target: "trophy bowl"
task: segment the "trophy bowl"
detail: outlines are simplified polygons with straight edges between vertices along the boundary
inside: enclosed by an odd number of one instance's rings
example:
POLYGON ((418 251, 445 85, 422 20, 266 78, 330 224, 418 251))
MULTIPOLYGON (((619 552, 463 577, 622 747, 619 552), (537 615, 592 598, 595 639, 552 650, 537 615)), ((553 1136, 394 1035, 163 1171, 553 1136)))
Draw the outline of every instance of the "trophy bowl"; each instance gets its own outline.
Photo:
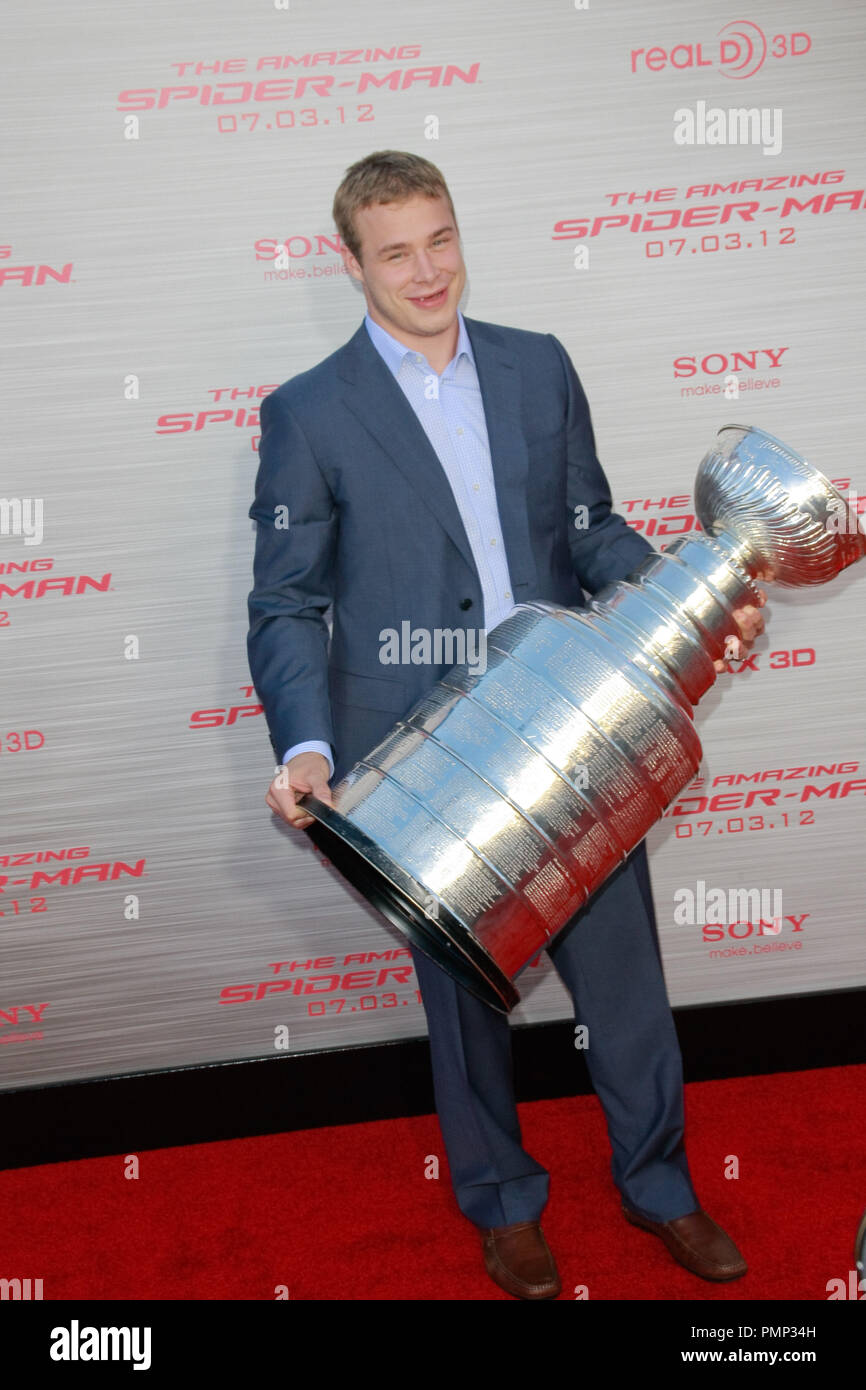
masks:
POLYGON ((551 942, 645 836, 696 774, 703 754, 691 711, 717 678, 714 661, 725 656, 735 608, 759 603, 758 579, 796 588, 826 583, 866 553, 866 536, 848 502, 818 470, 772 436, 752 426, 724 426, 698 468, 694 499, 703 534, 678 537, 664 553, 649 554, 625 580, 601 589, 582 610, 540 601, 523 602, 487 635, 486 670, 459 664, 446 673, 332 789, 333 807, 308 794, 298 802, 315 818, 307 834, 347 880, 417 947, 492 1008, 508 1013, 520 999, 513 981, 530 959, 551 942))

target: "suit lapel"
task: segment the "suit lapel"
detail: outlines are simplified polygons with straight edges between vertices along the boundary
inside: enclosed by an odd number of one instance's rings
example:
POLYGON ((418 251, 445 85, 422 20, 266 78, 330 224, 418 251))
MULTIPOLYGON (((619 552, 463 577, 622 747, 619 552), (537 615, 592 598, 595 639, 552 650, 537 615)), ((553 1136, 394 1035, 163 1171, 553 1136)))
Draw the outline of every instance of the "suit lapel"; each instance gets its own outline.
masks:
POLYGON ((499 514, 512 586, 517 601, 516 589, 535 585, 537 578, 529 531, 527 509, 527 482, 529 459, 522 422, 522 382, 516 355, 505 347, 501 335, 494 326, 464 317, 475 359, 486 420, 499 514))
MULTIPOLYGON (((373 344, 363 322, 341 353, 338 371, 345 382, 344 401, 410 483, 455 544, 472 571, 476 572, 473 555, 448 478, 408 400, 373 344)), ((504 347, 494 327, 465 318, 475 359, 486 420, 498 507, 512 585, 524 587, 535 582, 536 573, 531 549, 526 512, 526 483, 528 460, 520 419, 520 376, 515 356, 504 347)))

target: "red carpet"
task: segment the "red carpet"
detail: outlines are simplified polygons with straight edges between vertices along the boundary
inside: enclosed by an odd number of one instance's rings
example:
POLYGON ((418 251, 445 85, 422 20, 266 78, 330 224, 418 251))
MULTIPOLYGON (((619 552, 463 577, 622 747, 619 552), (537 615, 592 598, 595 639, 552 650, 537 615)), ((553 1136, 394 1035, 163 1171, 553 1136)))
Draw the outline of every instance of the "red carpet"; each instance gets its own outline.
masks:
MULTIPOLYGON (((123 1156, 0 1172, 0 1278, 43 1278, 44 1299, 273 1300, 276 1286, 286 1285, 292 1300, 508 1300, 482 1269, 479 1237, 456 1207, 435 1115, 140 1153, 140 1178, 125 1179, 123 1156), (440 1156, 440 1180, 424 1179, 426 1156, 440 1156)), ((625 1224, 609 1174, 609 1149, 600 1108, 594 1096, 521 1105, 524 1146, 551 1171, 550 1199, 542 1224, 563 1276, 563 1299, 585 1284, 590 1300, 827 1300, 827 1280, 849 1277, 856 1228, 866 1199, 863 1097, 866 1065, 690 1085, 687 1089, 687 1144, 693 1178, 703 1205, 739 1244, 751 1268, 744 1278, 722 1286, 696 1279, 672 1261, 659 1240, 625 1224), (739 1159, 739 1179, 727 1181, 723 1173, 731 1155, 739 1159)))

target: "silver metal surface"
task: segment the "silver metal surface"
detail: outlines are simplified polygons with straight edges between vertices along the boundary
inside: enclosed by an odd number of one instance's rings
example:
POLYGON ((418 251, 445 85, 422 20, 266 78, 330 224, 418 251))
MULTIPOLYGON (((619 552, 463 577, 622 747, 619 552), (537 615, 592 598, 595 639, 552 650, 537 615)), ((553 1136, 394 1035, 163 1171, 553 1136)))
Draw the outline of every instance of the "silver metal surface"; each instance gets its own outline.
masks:
POLYGON ((513 982, 525 964, 552 940, 637 845, 695 775, 703 754, 690 712, 716 679, 714 660, 723 657, 735 609, 758 601, 757 579, 792 587, 825 583, 866 553, 866 537, 844 499, 821 473, 770 435, 748 426, 725 426, 698 469, 694 498, 704 536, 679 538, 662 554, 650 555, 626 580, 599 591, 584 611, 536 601, 520 605, 488 635, 486 670, 457 665, 333 788, 333 809, 309 794, 301 802, 315 819, 308 833, 342 873, 413 942, 493 1008, 508 1012, 520 998, 513 982))

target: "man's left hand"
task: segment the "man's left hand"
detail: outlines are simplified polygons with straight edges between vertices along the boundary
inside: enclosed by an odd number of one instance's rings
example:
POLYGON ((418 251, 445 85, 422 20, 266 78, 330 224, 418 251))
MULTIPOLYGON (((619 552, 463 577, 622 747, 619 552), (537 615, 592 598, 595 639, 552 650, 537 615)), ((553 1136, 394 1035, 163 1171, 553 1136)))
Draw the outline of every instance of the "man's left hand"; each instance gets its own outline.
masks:
MULTIPOLYGON (((741 660, 746 655, 754 640, 764 629, 764 621, 759 607, 748 605, 733 612, 734 619, 738 626, 739 632, 726 637, 726 657, 714 661, 716 672, 725 671, 728 659, 741 660)), ((762 590, 758 590, 761 608, 766 602, 767 594, 762 590)))

